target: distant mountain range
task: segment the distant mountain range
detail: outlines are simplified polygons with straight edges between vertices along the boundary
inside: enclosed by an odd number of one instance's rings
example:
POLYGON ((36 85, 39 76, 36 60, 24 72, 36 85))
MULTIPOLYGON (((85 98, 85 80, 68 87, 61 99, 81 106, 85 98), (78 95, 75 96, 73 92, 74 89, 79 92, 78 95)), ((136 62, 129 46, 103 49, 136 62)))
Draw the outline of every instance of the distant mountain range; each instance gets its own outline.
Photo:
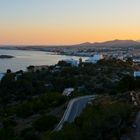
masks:
POLYGON ((113 40, 111 41, 101 42, 97 42, 93 43, 87 42, 81 44, 73 45, 73 47, 88 47, 86 46, 91 47, 127 47, 136 46, 140 46, 140 42, 139 41, 129 40, 113 40))

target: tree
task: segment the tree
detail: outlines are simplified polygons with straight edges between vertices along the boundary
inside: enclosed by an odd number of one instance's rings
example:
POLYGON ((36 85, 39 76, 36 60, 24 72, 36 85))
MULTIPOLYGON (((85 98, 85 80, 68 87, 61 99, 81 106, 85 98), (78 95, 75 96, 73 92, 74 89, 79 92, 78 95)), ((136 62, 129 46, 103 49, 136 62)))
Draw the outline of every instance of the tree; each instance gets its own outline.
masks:
POLYGON ((30 72, 34 72, 34 69, 35 67, 31 65, 32 66, 27 67, 27 70, 30 72))
POLYGON ((128 59, 127 57, 126 63, 130 65, 133 65, 133 60, 130 56, 128 59))
POLYGON ((28 129, 23 130, 20 135, 21 139, 22 140, 40 140, 41 139, 37 133, 31 128, 26 128, 28 129))
POLYGON ((61 60, 63 61, 59 61, 58 64, 58 65, 62 67, 71 66, 70 64, 65 61, 61 60))
POLYGON ((10 73, 11 73, 11 69, 7 69, 7 74, 10 73))
POLYGON ((128 75, 124 77, 123 77, 118 84, 118 90, 123 92, 126 91, 133 90, 135 87, 135 82, 134 77, 128 75))
POLYGON ((51 115, 47 116, 43 116, 33 123, 33 127, 38 131, 45 131, 52 130, 58 121, 56 117, 54 116, 51 115))

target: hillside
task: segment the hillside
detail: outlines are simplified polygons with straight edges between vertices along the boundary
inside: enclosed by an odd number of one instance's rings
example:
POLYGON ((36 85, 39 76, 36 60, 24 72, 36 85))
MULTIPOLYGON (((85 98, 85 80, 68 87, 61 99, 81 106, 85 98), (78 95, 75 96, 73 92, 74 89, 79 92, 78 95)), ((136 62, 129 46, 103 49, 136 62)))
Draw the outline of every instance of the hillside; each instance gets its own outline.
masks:
POLYGON ((75 45, 72 46, 79 47, 88 47, 86 46, 91 47, 127 47, 136 46, 140 46, 140 42, 139 42, 132 40, 111 40, 113 41, 99 42, 92 43, 86 42, 81 44, 75 45))

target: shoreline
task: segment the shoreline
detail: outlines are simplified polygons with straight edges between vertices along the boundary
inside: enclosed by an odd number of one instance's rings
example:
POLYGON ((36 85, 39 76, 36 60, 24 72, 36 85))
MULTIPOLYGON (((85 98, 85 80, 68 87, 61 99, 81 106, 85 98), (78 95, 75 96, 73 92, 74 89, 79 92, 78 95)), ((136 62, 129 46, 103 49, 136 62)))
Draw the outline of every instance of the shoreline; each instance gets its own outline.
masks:
POLYGON ((1 73, 6 72, 7 69, 11 69, 11 71, 15 72, 21 70, 21 69, 26 71, 26 68, 31 65, 54 65, 58 63, 58 61, 60 61, 66 59, 70 59, 72 58, 78 61, 80 57, 81 58, 84 60, 88 59, 89 58, 85 56, 69 55, 68 55, 64 53, 60 53, 52 51, 40 50, 41 49, 37 50, 31 49, 29 50, 21 48, 20 49, 16 48, 0 48, 1 55, 11 55, 15 57, 12 59, 0 59, 1 68, 0 71, 1 73), (26 55, 27 53, 27 57, 26 55))
POLYGON ((88 54, 90 55, 86 54, 84 55, 80 54, 82 55, 78 54, 70 54, 59 52, 46 50, 39 48, 35 48, 37 49, 33 48, 26 49, 24 48, 5 48, 1 47, 3 48, 0 47, 0 49, 5 50, 13 50, 26 51, 39 51, 49 53, 52 55, 61 55, 65 56, 78 57, 86 57, 84 58, 88 57, 92 57, 94 55, 88 54))

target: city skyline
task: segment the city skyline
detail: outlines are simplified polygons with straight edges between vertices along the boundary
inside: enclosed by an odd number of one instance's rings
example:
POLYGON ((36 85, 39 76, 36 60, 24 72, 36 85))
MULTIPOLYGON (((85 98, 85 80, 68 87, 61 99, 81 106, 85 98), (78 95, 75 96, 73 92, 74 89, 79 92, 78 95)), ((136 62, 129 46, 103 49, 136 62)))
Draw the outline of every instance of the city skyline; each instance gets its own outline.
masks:
POLYGON ((139 40, 140 28, 139 30, 140 18, 140 8, 139 10, 140 0, 103 0, 55 0, 23 0, 25 1, 14 0, 9 2, 8 0, 0 0, 0 20, 1 18, 0 27, 0 44, 10 44, 15 45, 19 44, 24 45, 61 45, 76 44, 84 42, 102 42, 102 41, 118 39, 124 40, 128 39, 139 40))

